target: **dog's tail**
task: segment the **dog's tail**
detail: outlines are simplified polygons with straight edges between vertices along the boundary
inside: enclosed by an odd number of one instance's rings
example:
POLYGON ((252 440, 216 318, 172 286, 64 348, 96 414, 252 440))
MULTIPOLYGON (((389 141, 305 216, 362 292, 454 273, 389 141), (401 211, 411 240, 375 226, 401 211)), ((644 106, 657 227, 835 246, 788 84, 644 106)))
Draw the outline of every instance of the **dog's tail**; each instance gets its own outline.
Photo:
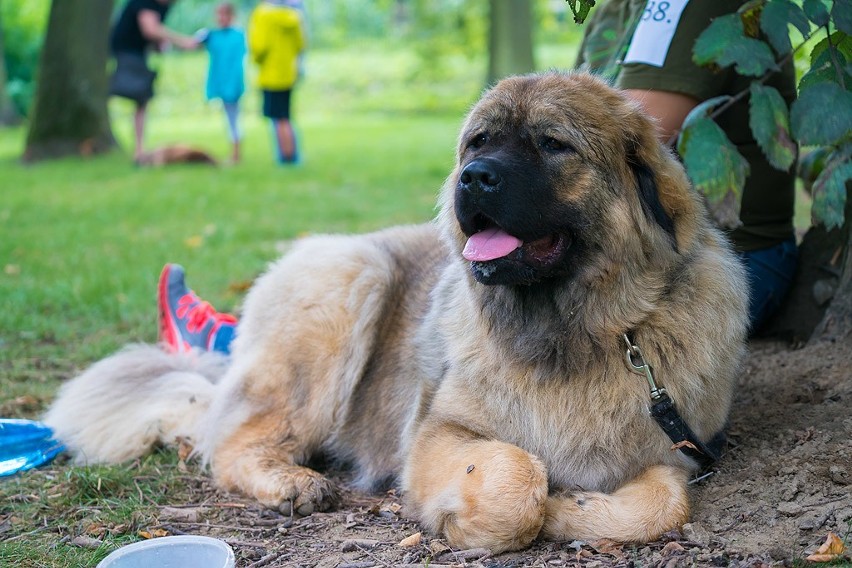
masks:
POLYGON ((227 358, 212 352, 194 352, 187 354, 168 354, 158 347, 150 345, 131 345, 100 361, 62 387, 57 398, 44 417, 44 422, 54 430, 55 437, 65 445, 77 463, 117 463, 142 456, 157 444, 174 445, 183 440, 192 445, 199 441, 203 419, 216 391, 218 383, 227 368, 227 358))

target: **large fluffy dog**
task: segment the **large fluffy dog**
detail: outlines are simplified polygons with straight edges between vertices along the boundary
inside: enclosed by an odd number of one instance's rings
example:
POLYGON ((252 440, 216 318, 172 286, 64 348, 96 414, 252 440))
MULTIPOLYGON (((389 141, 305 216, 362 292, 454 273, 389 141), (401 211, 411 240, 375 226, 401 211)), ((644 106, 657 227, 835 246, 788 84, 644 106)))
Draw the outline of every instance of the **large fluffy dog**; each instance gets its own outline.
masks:
POLYGON ((649 415, 649 384, 627 366, 625 335, 638 347, 701 444, 724 427, 744 346, 747 301, 744 273, 721 234, 711 226, 679 163, 656 139, 654 125, 620 94, 590 76, 552 73, 504 79, 473 108, 460 135, 457 166, 443 188, 437 223, 397 228, 363 236, 324 236, 305 239, 261 277, 249 292, 233 354, 227 366, 210 356, 176 357, 152 347, 132 347, 99 363, 64 388, 46 419, 82 461, 120 461, 142 453, 154 442, 172 443, 178 435, 192 439, 221 487, 251 495, 265 505, 304 514, 332 506, 336 490, 324 476, 304 465, 318 453, 351 465, 360 487, 371 488, 398 479, 411 515, 458 547, 484 546, 499 551, 524 547, 537 537, 647 541, 688 520, 687 477, 695 466, 649 415))

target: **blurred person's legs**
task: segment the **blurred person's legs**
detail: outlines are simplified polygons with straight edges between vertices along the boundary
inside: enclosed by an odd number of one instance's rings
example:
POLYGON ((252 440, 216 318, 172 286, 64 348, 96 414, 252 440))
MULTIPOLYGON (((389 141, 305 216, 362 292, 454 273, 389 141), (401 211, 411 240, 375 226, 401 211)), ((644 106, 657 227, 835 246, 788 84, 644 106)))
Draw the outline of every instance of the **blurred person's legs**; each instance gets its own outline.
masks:
POLYGON ((299 158, 295 135, 290 120, 291 90, 274 91, 268 90, 263 90, 263 115, 271 120, 276 148, 276 159, 282 163, 297 163, 299 158))
POLYGON ((295 135, 290 121, 285 119, 274 121, 274 126, 278 151, 278 159, 283 163, 293 163, 298 160, 295 135))
POLYGON ((134 114, 134 160, 139 160, 144 150, 144 136, 147 102, 142 102, 137 104, 134 114))
POLYGON ((239 113, 239 102, 223 102, 223 107, 227 120, 229 132, 229 136, 232 146, 232 154, 231 159, 233 163, 238 163, 241 157, 240 148, 241 134, 238 123, 239 113))

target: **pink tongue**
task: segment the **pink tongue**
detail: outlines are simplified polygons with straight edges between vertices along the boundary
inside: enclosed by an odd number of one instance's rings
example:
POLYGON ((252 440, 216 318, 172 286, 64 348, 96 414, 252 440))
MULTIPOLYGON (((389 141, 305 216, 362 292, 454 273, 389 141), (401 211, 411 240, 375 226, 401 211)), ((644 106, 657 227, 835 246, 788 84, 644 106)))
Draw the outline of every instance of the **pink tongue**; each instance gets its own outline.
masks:
POLYGON ((494 227, 475 234, 470 237, 462 253, 464 258, 471 261, 486 261, 504 257, 522 245, 522 241, 510 235, 498 227, 494 227))

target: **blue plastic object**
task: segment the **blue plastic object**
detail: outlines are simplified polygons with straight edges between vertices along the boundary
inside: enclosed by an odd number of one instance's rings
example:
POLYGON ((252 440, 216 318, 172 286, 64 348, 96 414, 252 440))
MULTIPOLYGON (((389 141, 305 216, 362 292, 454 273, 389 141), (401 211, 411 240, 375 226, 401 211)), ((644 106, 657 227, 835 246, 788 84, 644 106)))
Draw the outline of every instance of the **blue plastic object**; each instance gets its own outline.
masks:
POLYGON ((53 438, 53 431, 47 426, 40 422, 23 419, 0 419, 0 477, 7 476, 48 463, 64 450, 64 445, 53 438))

